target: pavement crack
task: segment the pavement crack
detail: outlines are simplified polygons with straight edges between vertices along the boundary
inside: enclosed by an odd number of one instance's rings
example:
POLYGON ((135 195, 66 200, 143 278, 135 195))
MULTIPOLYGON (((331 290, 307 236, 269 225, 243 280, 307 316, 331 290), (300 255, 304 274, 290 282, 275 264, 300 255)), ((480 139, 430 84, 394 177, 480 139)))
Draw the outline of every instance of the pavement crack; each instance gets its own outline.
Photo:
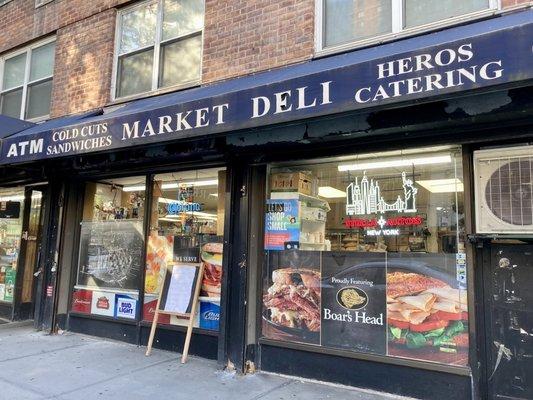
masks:
POLYGON ((64 350, 86 346, 89 344, 87 343, 82 343, 84 344, 79 344, 75 345, 67 346, 51 350, 39 352, 40 353, 34 353, 25 355, 18 357, 16 357, 0 360, 0 364, 2 363, 19 360, 32 357, 48 354, 64 350))
POLYGON ((290 385, 296 381, 294 380, 289 380, 287 381, 282 383, 262 393, 257 395, 250 399, 251 400, 258 400, 280 389, 290 385))
POLYGON ((154 367, 162 364, 171 362, 175 362, 175 358, 171 358, 166 360, 162 360, 154 363, 130 370, 126 372, 120 374, 114 375, 111 377, 104 379, 92 382, 86 385, 80 386, 73 389, 51 395, 43 400, 48 400, 53 399, 85 389, 91 387, 117 379, 134 373, 154 367))

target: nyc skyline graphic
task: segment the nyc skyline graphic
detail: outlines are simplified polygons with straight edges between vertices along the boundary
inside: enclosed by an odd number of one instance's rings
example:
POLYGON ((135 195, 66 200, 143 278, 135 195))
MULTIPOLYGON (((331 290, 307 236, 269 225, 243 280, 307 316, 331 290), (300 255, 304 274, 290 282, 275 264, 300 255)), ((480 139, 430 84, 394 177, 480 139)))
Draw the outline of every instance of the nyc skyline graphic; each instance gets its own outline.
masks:
POLYGON ((355 181, 348 185, 346 193, 347 199, 346 210, 346 214, 350 216, 358 215, 381 214, 391 211, 403 213, 413 212, 417 212, 416 205, 416 197, 418 189, 414 187, 413 181, 407 178, 405 172, 402 172, 403 199, 400 194, 394 203, 389 205, 381 195, 381 191, 378 180, 368 179, 365 171, 359 184, 357 176, 355 181))

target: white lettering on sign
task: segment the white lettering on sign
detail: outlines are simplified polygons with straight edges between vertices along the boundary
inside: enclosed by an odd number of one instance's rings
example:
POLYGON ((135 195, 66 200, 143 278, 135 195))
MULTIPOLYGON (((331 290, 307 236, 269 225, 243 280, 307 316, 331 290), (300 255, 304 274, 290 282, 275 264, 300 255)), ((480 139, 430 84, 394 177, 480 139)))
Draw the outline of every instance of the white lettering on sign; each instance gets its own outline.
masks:
POLYGON ((22 156, 28 154, 35 154, 42 153, 44 140, 42 139, 37 139, 35 140, 33 139, 28 141, 23 141, 16 143, 11 144, 7 153, 7 157, 15 157, 22 156))
POLYGON ((313 95, 309 93, 308 86, 299 87, 295 89, 296 94, 291 90, 287 90, 274 93, 272 97, 262 96, 257 96, 252 98, 252 114, 251 118, 259 118, 270 114, 278 114, 288 112, 294 110, 298 110, 316 107, 317 104, 321 106, 332 103, 330 96, 330 89, 332 81, 329 81, 320 83, 320 87, 314 90, 317 94, 313 95), (271 105, 274 104, 274 111, 271 113, 271 105))
POLYGON ((474 83, 501 78, 503 75, 502 60, 495 60, 479 65, 471 65, 467 67, 461 67, 461 64, 473 60, 474 52, 471 43, 466 43, 454 48, 447 48, 440 50, 433 55, 426 53, 377 64, 377 79, 379 80, 416 72, 434 70, 432 69, 457 65, 457 67, 441 73, 434 73, 426 75, 402 79, 379 85, 362 87, 355 90, 354 95, 355 102, 360 104, 376 102, 394 97, 409 95, 462 86, 469 82, 474 83))
POLYGON ((225 103, 217 105, 179 112, 173 115, 167 115, 159 116, 155 122, 149 119, 142 123, 138 120, 130 123, 122 123, 122 141, 166 134, 171 134, 177 132, 207 127, 213 124, 218 125, 225 123, 225 113, 229 108, 229 104, 225 103))

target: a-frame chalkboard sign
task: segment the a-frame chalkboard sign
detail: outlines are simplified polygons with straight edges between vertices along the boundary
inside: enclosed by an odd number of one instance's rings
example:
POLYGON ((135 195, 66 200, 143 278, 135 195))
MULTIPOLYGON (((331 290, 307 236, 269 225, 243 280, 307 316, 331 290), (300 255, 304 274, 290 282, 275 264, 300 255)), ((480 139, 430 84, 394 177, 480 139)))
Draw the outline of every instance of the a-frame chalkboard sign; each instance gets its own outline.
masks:
POLYGON ((181 363, 185 363, 187 359, 194 322, 194 318, 198 302, 203 273, 203 263, 199 264, 173 264, 171 270, 167 268, 155 311, 147 347, 146 356, 150 355, 159 317, 159 314, 175 315, 176 316, 189 318, 187 329, 186 337, 182 355, 181 363))

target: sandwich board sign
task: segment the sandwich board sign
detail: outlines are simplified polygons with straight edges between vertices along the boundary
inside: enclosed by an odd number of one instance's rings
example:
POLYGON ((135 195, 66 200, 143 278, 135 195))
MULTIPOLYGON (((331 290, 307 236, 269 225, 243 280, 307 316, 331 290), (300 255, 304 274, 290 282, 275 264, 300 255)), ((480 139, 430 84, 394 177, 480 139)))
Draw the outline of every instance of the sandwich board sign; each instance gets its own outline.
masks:
POLYGON ((203 264, 172 264, 172 271, 167 268, 155 311, 146 352, 146 356, 150 355, 160 313, 161 314, 171 315, 188 318, 187 332, 182 356, 181 363, 185 363, 187 360, 194 322, 194 317, 196 312, 202 279, 203 271, 203 264))

